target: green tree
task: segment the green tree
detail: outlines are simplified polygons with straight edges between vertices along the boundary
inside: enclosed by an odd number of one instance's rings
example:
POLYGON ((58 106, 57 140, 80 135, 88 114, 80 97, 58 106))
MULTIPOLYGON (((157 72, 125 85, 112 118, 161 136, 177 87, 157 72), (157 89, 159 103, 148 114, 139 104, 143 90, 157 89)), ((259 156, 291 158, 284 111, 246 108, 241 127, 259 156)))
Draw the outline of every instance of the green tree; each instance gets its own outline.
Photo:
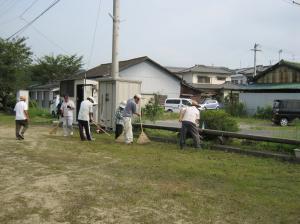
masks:
POLYGON ((59 55, 55 56, 51 55, 47 55, 37 60, 37 64, 33 65, 32 68, 32 80, 37 83, 44 84, 50 81, 53 81, 60 80, 68 78, 79 71, 81 68, 83 64, 82 60, 82 56, 72 55, 71 56, 65 55, 59 55))
POLYGON ((13 102, 15 98, 15 94, 16 90, 26 87, 30 81, 30 76, 28 72, 28 68, 32 61, 31 57, 32 55, 31 49, 25 44, 26 38, 17 38, 10 40, 5 40, 0 37, 0 109, 7 111, 13 102))

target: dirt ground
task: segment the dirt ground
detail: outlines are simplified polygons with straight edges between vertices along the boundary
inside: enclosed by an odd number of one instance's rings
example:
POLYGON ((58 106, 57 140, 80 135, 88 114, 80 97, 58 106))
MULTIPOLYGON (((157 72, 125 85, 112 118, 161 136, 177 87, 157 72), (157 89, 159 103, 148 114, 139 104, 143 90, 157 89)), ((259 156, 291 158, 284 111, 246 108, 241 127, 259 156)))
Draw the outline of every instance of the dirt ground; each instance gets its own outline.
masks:
POLYGON ((113 139, 105 136, 96 136, 96 142, 81 142, 78 136, 65 138, 61 136, 61 132, 56 135, 49 135, 49 126, 33 126, 29 128, 24 141, 15 141, 13 125, 0 125, 0 223, 10 224, 63 223, 188 223, 299 223, 300 219, 299 212, 300 204, 296 198, 300 196, 299 187, 299 166, 282 163, 271 160, 259 159, 227 153, 206 151, 202 152, 181 152, 176 145, 170 145, 159 143, 153 143, 148 146, 126 146, 113 143, 113 139))

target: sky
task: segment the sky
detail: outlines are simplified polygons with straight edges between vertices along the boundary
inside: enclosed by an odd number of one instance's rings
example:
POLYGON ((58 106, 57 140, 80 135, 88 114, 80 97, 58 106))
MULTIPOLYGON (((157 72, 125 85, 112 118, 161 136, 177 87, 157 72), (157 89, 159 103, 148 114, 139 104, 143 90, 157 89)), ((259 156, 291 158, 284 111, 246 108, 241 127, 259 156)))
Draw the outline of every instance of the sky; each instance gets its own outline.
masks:
MULTIPOLYGON (((121 0, 120 49, 120 59, 124 60, 142 56, 147 56, 159 63, 166 66, 175 66, 190 67, 196 64, 223 66, 234 68, 253 66, 253 53, 252 49, 255 43, 259 43, 261 51, 257 53, 257 64, 269 65, 278 62, 279 58, 278 50, 282 49, 281 59, 300 62, 300 5, 291 4, 290 0, 216 0, 212 1, 204 0, 121 0)), ((111 62, 112 28, 112 20, 108 15, 112 12, 113 0, 62 0, 20 35, 27 38, 27 43, 32 49, 36 58, 45 55, 72 54, 83 55, 85 64, 84 68, 88 69, 103 63, 111 62), (96 20, 97 26, 94 45, 92 46, 96 20), (97 21, 98 8, 99 16, 97 21)), ((0 37, 5 39, 26 24, 19 16, 34 2, 36 3, 22 16, 28 22, 49 6, 55 0, 0 0, 0 37)))

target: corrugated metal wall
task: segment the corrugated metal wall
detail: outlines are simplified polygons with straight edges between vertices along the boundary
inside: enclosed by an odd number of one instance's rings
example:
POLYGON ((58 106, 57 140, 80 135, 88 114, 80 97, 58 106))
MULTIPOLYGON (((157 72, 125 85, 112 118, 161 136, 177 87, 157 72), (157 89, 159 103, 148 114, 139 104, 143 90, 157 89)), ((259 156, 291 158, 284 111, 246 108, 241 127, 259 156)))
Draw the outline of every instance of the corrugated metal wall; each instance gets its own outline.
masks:
POLYGON ((239 97, 239 101, 245 104, 247 109, 247 114, 252 115, 256 113, 257 107, 262 107, 271 106, 273 105, 273 101, 277 99, 299 99, 300 101, 300 93, 240 93, 239 97))

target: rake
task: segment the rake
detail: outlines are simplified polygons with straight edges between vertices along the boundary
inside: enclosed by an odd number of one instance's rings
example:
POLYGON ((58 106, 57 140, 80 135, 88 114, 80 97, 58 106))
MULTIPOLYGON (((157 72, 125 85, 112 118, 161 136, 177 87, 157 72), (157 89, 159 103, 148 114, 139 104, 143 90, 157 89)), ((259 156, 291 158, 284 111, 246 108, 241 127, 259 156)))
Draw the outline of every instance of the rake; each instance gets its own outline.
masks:
POLYGON ((112 136, 110 134, 106 132, 103 128, 100 128, 102 127, 94 122, 91 123, 93 124, 100 130, 104 133, 109 136, 112 136))
POLYGON ((49 131, 49 134, 53 135, 51 134, 56 134, 58 129, 61 122, 59 121, 57 121, 57 125, 49 131))
POLYGON ((140 119, 141 133, 138 138, 137 141, 138 144, 146 144, 151 142, 150 140, 143 130, 142 120, 141 115, 142 117, 142 112, 140 115, 140 119))

